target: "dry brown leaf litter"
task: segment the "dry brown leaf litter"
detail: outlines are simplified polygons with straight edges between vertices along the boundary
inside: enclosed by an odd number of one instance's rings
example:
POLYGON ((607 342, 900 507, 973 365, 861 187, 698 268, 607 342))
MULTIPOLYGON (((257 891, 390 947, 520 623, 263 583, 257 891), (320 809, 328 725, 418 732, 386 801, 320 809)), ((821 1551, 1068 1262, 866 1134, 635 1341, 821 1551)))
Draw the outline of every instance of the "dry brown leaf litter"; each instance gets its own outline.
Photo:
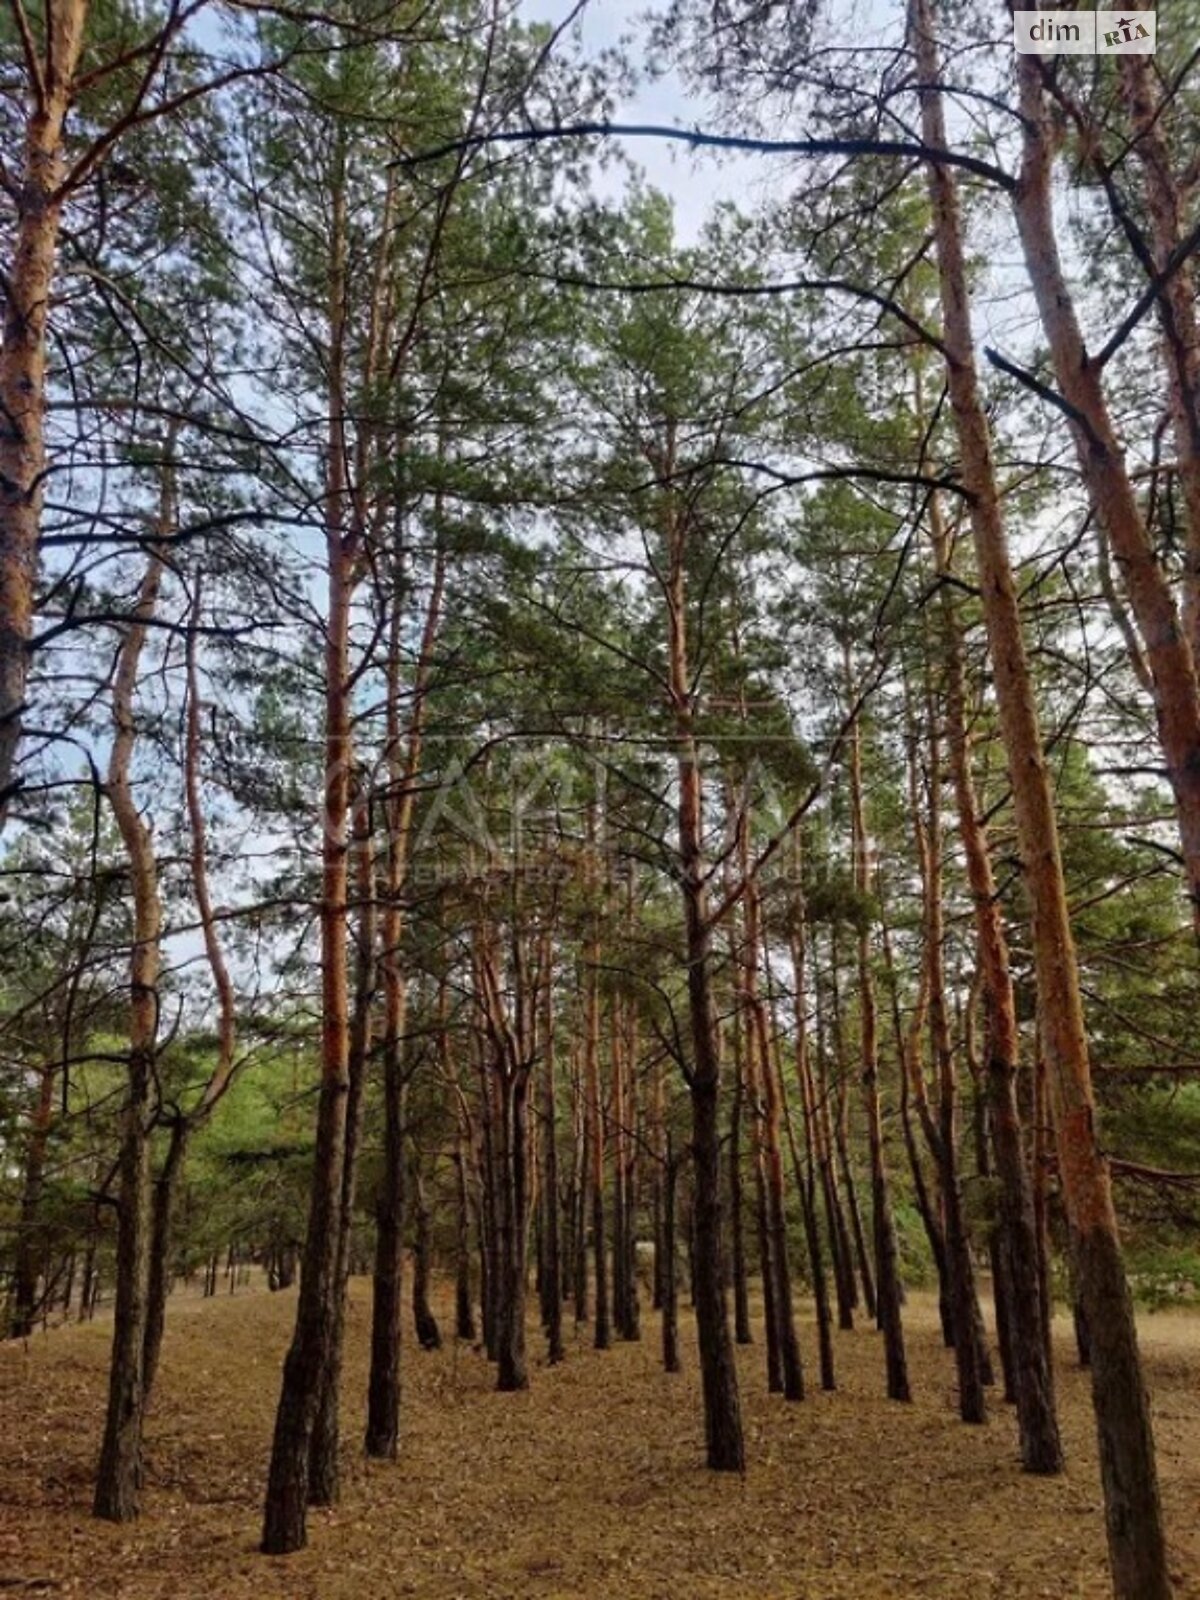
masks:
MULTIPOLYGON (((1087 1379, 1060 1345, 1059 1380, 1069 1472, 1058 1480, 1028 1479, 1017 1470, 1012 1412, 998 1403, 986 1428, 964 1428, 954 1416, 953 1369, 926 1296, 914 1296, 905 1316, 916 1403, 902 1408, 883 1400, 879 1336, 866 1329, 837 1337, 839 1392, 790 1405, 765 1393, 761 1347, 739 1351, 750 1466, 745 1481, 710 1475, 701 1467, 694 1331, 685 1317, 686 1374, 671 1379, 657 1368, 657 1320, 647 1313, 642 1343, 593 1353, 584 1328, 563 1367, 535 1366, 527 1395, 496 1395, 485 1359, 471 1349, 405 1350, 404 1447, 398 1464, 368 1463, 360 1457, 370 1286, 352 1285, 343 1409, 344 1493, 338 1508, 311 1514, 309 1548, 290 1559, 263 1559, 255 1547, 280 1365, 295 1310, 292 1296, 258 1292, 206 1301, 176 1296, 170 1308, 159 1393, 148 1431, 145 1514, 127 1529, 98 1524, 88 1514, 111 1328, 99 1322, 0 1349, 0 1592, 149 1600, 311 1600, 599 1600, 1040 1600, 1103 1600, 1109 1594, 1087 1379)), ((1200 1600, 1200 1314, 1177 1312, 1142 1319, 1179 1600, 1200 1600)), ((806 1354, 815 1362, 811 1324, 805 1324, 806 1354)))

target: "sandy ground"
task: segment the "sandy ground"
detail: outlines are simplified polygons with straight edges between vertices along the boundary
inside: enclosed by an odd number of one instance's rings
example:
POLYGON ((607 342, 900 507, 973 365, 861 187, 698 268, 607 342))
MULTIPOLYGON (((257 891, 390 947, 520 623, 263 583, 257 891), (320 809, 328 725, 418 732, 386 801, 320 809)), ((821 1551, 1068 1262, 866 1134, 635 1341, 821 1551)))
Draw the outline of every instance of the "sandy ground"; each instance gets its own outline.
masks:
MULTIPOLYGON (((145 1514, 129 1529, 97 1524, 87 1513, 101 1417, 109 1327, 100 1321, 0 1349, 0 1591, 171 1600, 380 1600, 412 1595, 434 1600, 598 1600, 896 1600, 901 1597, 1091 1600, 1109 1595, 1087 1376, 1075 1370, 1062 1328, 1060 1383, 1069 1472, 1059 1480, 1031 1480, 1017 1470, 1012 1412, 997 1403, 987 1427, 968 1429, 955 1419, 952 1361, 939 1344, 931 1302, 917 1295, 905 1312, 916 1401, 905 1408, 882 1399, 882 1348, 872 1330, 838 1336, 839 1392, 790 1405, 765 1393, 760 1347, 739 1351, 750 1464, 745 1480, 716 1477, 702 1469, 693 1325, 685 1318, 686 1374, 670 1379, 657 1368, 657 1320, 646 1313, 644 1341, 597 1355, 582 1337, 557 1370, 540 1365, 541 1337, 531 1327, 532 1387, 526 1395, 495 1395, 487 1362, 471 1349, 405 1350, 405 1442, 398 1464, 367 1463, 360 1455, 370 1286, 353 1284, 343 1415, 345 1479, 341 1506, 311 1515, 309 1548, 290 1559, 263 1559, 255 1547, 281 1359, 294 1313, 294 1297, 261 1292, 171 1303, 158 1398, 148 1432, 145 1514)), ((1200 1314, 1175 1311, 1144 1318, 1142 1328, 1180 1600, 1200 1598, 1200 1314)), ((812 1326, 805 1324, 805 1353, 815 1366, 812 1326)))

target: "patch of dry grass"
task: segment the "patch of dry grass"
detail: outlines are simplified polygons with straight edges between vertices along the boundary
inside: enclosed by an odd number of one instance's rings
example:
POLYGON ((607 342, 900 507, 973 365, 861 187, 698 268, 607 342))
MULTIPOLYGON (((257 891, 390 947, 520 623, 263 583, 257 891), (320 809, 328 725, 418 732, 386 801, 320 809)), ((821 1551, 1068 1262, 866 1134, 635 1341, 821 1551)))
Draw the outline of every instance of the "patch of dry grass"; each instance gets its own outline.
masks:
MULTIPOLYGON (((1069 1471, 1061 1480, 1028 1479, 1017 1470, 1012 1413, 998 1403, 986 1428, 966 1429, 955 1419, 952 1362, 937 1336, 933 1306, 917 1295, 906 1312, 916 1403, 900 1408, 882 1399, 882 1349, 873 1331, 838 1336, 839 1392, 790 1405, 765 1393, 760 1347, 739 1351, 751 1466, 744 1481, 711 1476, 701 1467, 698 1386, 691 1325, 684 1324, 685 1375, 669 1379, 657 1368, 657 1320, 647 1314, 644 1341, 596 1355, 583 1335, 561 1368, 535 1367, 527 1395, 496 1395, 488 1363, 474 1350, 405 1351, 404 1451, 395 1466, 361 1459, 369 1307, 368 1284, 353 1284, 343 1405, 344 1495, 337 1510, 311 1514, 309 1548, 294 1558, 266 1560, 256 1553, 261 1498, 281 1361, 295 1311, 291 1294, 172 1302, 156 1409, 148 1431, 148 1478, 143 1518, 129 1529, 97 1524, 87 1512, 102 1410, 109 1329, 105 1324, 61 1330, 0 1352, 0 1589, 127 1600, 375 1600, 412 1595, 425 1600, 562 1600, 616 1595, 621 1600, 897 1600, 901 1597, 1101 1600, 1109 1594, 1087 1379, 1061 1350, 1060 1383, 1069 1471)), ((1200 1315, 1172 1312, 1143 1322, 1180 1600, 1200 1598, 1200 1315)), ((811 1325, 804 1342, 815 1367, 811 1325)))

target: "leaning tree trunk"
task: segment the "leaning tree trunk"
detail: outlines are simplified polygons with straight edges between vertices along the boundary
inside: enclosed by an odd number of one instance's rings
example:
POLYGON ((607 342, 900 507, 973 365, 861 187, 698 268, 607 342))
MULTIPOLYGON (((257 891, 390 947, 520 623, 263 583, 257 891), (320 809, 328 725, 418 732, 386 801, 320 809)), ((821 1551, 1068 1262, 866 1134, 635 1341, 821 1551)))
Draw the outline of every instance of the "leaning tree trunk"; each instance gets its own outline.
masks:
MULTIPOLYGON (((1142 641, 1150 677, 1158 736, 1172 790, 1194 926, 1200 937, 1200 686, 1192 643, 1181 621, 1171 585, 1145 521, 1111 417, 1103 381, 1103 367, 1085 345, 1057 246, 1052 171, 1057 136, 1046 103, 1039 60, 1021 56, 1017 67, 1023 146, 1021 172, 1011 194, 1026 267, 1061 394, 1068 407, 1079 468, 1093 513, 1114 556, 1142 641)), ((1159 295, 1160 309, 1166 311, 1170 301, 1159 295)))
MULTIPOLYGON (((963 236, 955 181, 948 166, 928 164, 941 295, 949 393, 959 441, 962 476, 966 489, 1024 875, 1032 909, 1034 966, 1062 1189, 1075 1246, 1082 1293, 1093 1335, 1093 1385, 1111 1568, 1117 1600, 1167 1600, 1171 1592, 1149 1405, 1139 1359, 1132 1303, 1122 1261, 1107 1163, 1097 1144, 1088 1045, 1054 807, 991 454, 988 424, 978 388, 963 236)), ((947 147, 930 0, 913 0, 914 31, 922 54, 920 67, 923 137, 934 150, 947 147)), ((1038 61, 1022 56, 1018 61, 1029 150, 1018 194, 1047 188, 1049 159, 1038 61)), ((1038 247, 1052 242, 1052 217, 1040 210, 1041 229, 1028 226, 1031 266, 1052 265, 1038 247)), ((1035 286, 1042 295, 1053 292, 1053 276, 1035 286)))
MULTIPOLYGON (((946 716, 959 827, 973 903, 985 1008, 985 1089, 999 1190, 999 1243, 1002 1265, 997 1286, 998 1318, 1003 1287, 1011 1378, 1017 1409, 1022 1464, 1026 1471, 1048 1475, 1062 1470, 1063 1458, 1057 1420, 1049 1342, 1038 1278, 1038 1254, 1033 1194, 1025 1155, 1016 1090, 1019 1055, 1019 1036, 1008 950, 989 845, 971 769, 961 634, 953 587, 946 581, 942 589, 942 658, 946 679, 946 716)), ((939 574, 948 579, 951 572, 950 548, 936 496, 930 506, 935 562, 939 574)))
POLYGON ((1161 331, 1177 471, 1187 515, 1186 560, 1182 594, 1184 620, 1194 660, 1200 660, 1200 322, 1196 308, 1196 282, 1191 261, 1177 262, 1174 255, 1184 243, 1189 190, 1173 173, 1166 124, 1168 98, 1150 57, 1124 54, 1117 59, 1121 88, 1135 136, 1130 146, 1143 170, 1145 203, 1150 235, 1149 272, 1166 277, 1156 302, 1161 331))
MULTIPOLYGON (((161 545, 154 547, 148 560, 133 616, 118 655, 113 692, 114 737, 106 788, 129 863, 133 904, 133 941, 130 958, 130 1036, 119 1162, 118 1228, 114 1325, 107 1412, 93 1505, 95 1516, 114 1521, 127 1521, 137 1514, 145 1399, 145 1346, 148 1310, 151 1219, 149 1137, 158 1029, 162 918, 157 866, 151 835, 136 806, 131 771, 136 736, 134 702, 142 651, 157 604, 164 564, 161 545)), ((160 532, 166 534, 173 523, 173 485, 169 468, 164 471, 160 532)))

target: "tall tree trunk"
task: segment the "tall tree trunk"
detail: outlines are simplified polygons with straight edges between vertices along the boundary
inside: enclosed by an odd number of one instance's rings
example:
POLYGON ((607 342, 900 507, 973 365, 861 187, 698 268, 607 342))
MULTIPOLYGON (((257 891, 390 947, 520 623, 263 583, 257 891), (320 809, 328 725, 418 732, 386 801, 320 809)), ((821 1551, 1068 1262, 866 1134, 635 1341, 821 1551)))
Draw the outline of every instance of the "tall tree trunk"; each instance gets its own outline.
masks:
POLYGON ((325 636, 325 706, 320 925, 321 971, 321 1070, 316 1143, 295 1329, 285 1361, 271 1454, 262 1538, 263 1553, 287 1554, 305 1545, 310 1443, 328 1365, 339 1296, 337 1277, 349 1086, 349 1002, 347 976, 348 816, 351 753, 350 614, 354 549, 343 528, 347 492, 345 422, 346 235, 344 150, 339 143, 334 167, 329 290, 330 365, 326 501, 326 549, 328 609, 325 636))
POLYGON ((800 1099, 804 1133, 804 1165, 802 1170, 791 1114, 789 1110, 782 1071, 779 1076, 788 1135, 802 1211, 815 1306, 822 1390, 833 1392, 836 1388, 831 1309, 817 1217, 817 1177, 815 1092, 809 1058, 805 987, 805 909, 801 878, 801 840, 797 832, 794 849, 796 891, 789 940, 793 979, 794 1063, 800 1099))
MULTIPOLYGON (((1064 1200, 1075 1241, 1083 1296, 1095 1337, 1093 1383, 1112 1577, 1117 1600, 1166 1600, 1170 1591, 1150 1413, 1138 1352, 1132 1304, 1121 1256, 1107 1164, 1097 1144, 1088 1048, 1054 807, 991 456, 988 424, 978 390, 964 248, 956 185, 948 166, 929 163, 928 176, 935 228, 950 398, 958 434, 962 477, 970 497, 969 509, 1026 887, 1031 901, 1038 1003, 1064 1200)), ((1041 206, 1049 175, 1038 61, 1019 57, 1028 157, 1019 185, 1028 252, 1039 299, 1054 297, 1056 256, 1048 213, 1041 206)), ((914 33, 919 55, 923 138, 935 150, 947 147, 930 0, 913 0, 914 33)), ((1130 531, 1120 517, 1107 517, 1117 558, 1130 557, 1124 573, 1132 600, 1140 552, 1121 548, 1130 531)), ((1178 657, 1177 630, 1147 629, 1147 642, 1178 657)), ((1063 308, 1047 304, 1044 313, 1059 316, 1063 308)), ((1096 382, 1082 362, 1075 371, 1096 382)))
POLYGON ((526 1248, 528 1217, 528 1129, 527 1120, 528 1076, 523 1070, 507 1076, 502 1087, 501 1179, 499 1249, 500 1280, 497 1389, 513 1393, 529 1387, 525 1340, 525 1316, 527 1265, 526 1248))
MULTIPOLYGON (((384 1126, 382 1167, 375 1199, 376 1245, 372 1285, 372 1316, 365 1452, 375 1459, 394 1459, 398 1450, 400 1424, 405 1158, 403 1042, 407 1011, 407 985, 403 962, 403 906, 416 782, 421 769, 424 723, 445 585, 445 554, 439 542, 411 691, 411 709, 407 729, 403 729, 401 715, 404 622, 401 601, 405 588, 401 551, 395 552, 386 674, 385 757, 389 793, 385 811, 388 833, 385 857, 386 890, 380 925, 381 943, 379 965, 383 994, 381 1053, 384 1126)), ((440 503, 435 504, 435 525, 440 526, 440 503)))
POLYGON ((25 706, 47 458, 45 435, 47 335, 62 210, 61 188, 68 167, 63 128, 70 108, 88 15, 88 0, 57 0, 45 10, 47 41, 24 134, 19 174, 10 194, 16 212, 12 264, 5 281, 3 335, 0 347, 0 831, 19 783, 18 760, 25 706))
MULTIPOLYGON (((1059 254, 1054 216, 1052 173, 1056 136, 1041 81, 1041 64, 1036 57, 1020 57, 1017 67, 1023 146, 1021 169, 1012 197, 1025 263, 1060 390, 1074 417, 1071 427, 1080 471, 1094 516, 1107 538, 1144 645, 1146 663, 1151 675, 1158 736, 1172 788, 1195 930, 1200 936, 1200 694, 1193 646, 1181 622, 1171 586, 1144 520, 1112 421, 1105 392, 1102 367, 1087 351, 1059 254)), ((1160 294, 1160 310, 1169 310, 1170 301, 1160 294)))
POLYGON ((830 1101, 831 1097, 827 1062, 825 1016, 818 959, 819 950, 815 930, 812 934, 817 1076, 814 1088, 814 1119, 812 1124, 833 1269, 838 1310, 839 1328, 843 1331, 852 1331, 857 1295, 849 1234, 837 1187, 830 1101))
MULTIPOLYGON (((864 916, 858 928, 857 955, 860 1020, 860 1058, 870 1160, 879 1324, 884 1337, 887 1397, 894 1401, 911 1400, 901 1309, 901 1290, 898 1256, 884 1146, 874 977, 871 969, 869 928, 864 916)), ((857 887, 865 904, 873 890, 873 868, 863 792, 861 716, 856 713, 849 735, 849 771, 852 823, 852 846, 857 887)), ((854 704, 857 693, 852 677, 850 649, 847 643, 843 653, 849 703, 854 704)))
POLYGON ((745 1239, 744 1192, 742 1169, 743 1155, 742 1125, 745 1096, 744 1076, 741 1069, 740 1022, 735 1016, 734 1063, 734 1082, 731 1108, 728 1161, 729 1179, 732 1285, 733 1290, 735 1340, 740 1345, 749 1345, 754 1341, 750 1319, 745 1239))
POLYGON ((594 1277, 594 1318, 593 1345, 598 1350, 608 1350, 611 1344, 610 1310, 605 1219, 604 1174, 605 1136, 599 1065, 600 1041, 600 1003, 598 977, 599 945, 593 931, 589 936, 584 955, 585 1013, 584 1053, 584 1080, 586 1099, 586 1121, 589 1141, 588 1156, 594 1277))
POLYGON ((651 1078, 648 1133, 651 1162, 651 1218, 654 1254, 652 1309, 660 1313, 663 1308, 664 1282, 663 1271, 665 1260, 664 1228, 665 1224, 663 1187, 666 1179, 667 1135, 662 1061, 656 1056, 651 1066, 651 1078))
POLYGON ((590 1146, 588 1098, 577 1045, 573 1041, 571 1054, 572 1066, 572 1103, 574 1126, 574 1154, 572 1188, 572 1295, 576 1328, 588 1320, 587 1221, 589 1186, 588 1157, 590 1146))
POLYGON ((694 1290, 705 1419, 707 1463, 714 1470, 743 1472, 745 1457, 737 1374, 729 1325, 722 1256, 720 1088, 721 1071, 712 983, 712 938, 703 847, 703 792, 699 749, 695 733, 693 695, 688 650, 685 550, 686 530, 674 496, 674 428, 661 472, 665 484, 668 579, 664 596, 668 614, 668 667, 670 706, 675 723, 678 794, 679 881, 683 906, 692 1061, 689 1084, 692 1112, 694 1290))
MULTIPOLYGON (((107 1412, 93 1505, 94 1515, 120 1523, 137 1515, 145 1399, 145 1345, 148 1310, 151 1217, 149 1138, 158 1032, 162 918, 157 866, 151 834, 138 810, 132 787, 132 763, 136 741, 134 704, 142 651, 156 607, 165 564, 161 544, 150 551, 132 619, 119 648, 114 679, 112 713, 115 730, 106 788, 128 860, 133 904, 133 941, 130 956, 130 1016, 126 1098, 122 1112, 117 1217, 118 1226, 114 1325, 107 1412)), ((159 533, 167 537, 174 524, 174 483, 169 461, 164 463, 159 533)))
POLYGON ((630 1293, 628 1245, 629 1228, 626 1147, 628 1135, 625 1095, 625 1052, 624 999, 614 994, 610 1008, 611 1027, 610 1040, 613 1194, 613 1303, 614 1323, 618 1336, 624 1341, 636 1336, 630 1332, 630 1293))
MULTIPOLYGON (((376 1244, 372 1284, 372 1315, 365 1454, 376 1459, 395 1459, 398 1451, 400 1424, 404 1206, 405 1194, 404 1165, 404 1078, 401 1053, 406 1011, 406 988, 399 964, 399 950, 390 941, 399 938, 399 917, 392 914, 390 893, 385 911, 382 957, 384 1012, 382 1045, 384 1126, 382 1169, 375 1202, 376 1244)), ((389 841, 389 856, 396 844, 389 841)))
MULTIPOLYGON (((944 1235, 939 1207, 930 1193, 913 1125, 912 1088, 915 1079, 923 1095, 924 1087, 920 1057, 921 1043, 925 1033, 928 1003, 928 962, 921 960, 918 987, 907 1030, 901 1016, 899 988, 886 912, 881 916, 881 945, 889 982, 894 1040, 900 1071, 899 1111, 915 1202, 923 1224, 938 1283, 939 1319, 945 1348, 954 1348, 954 1330, 944 1235)), ((920 838, 922 826, 919 818, 914 818, 915 830, 920 838)))
MULTIPOLYGON (((1044 1474, 1058 1473, 1063 1464, 1046 1327, 1038 1284, 1037 1249, 1032 1188, 1024 1152, 1017 1097, 1019 1037, 1008 949, 988 842, 972 773, 961 634, 953 588, 947 580, 942 587, 941 659, 946 681, 946 719, 959 829, 972 896, 985 1008, 984 1042, 986 1090, 999 1187, 1001 1274, 1007 1308, 1007 1334, 1011 1349, 1011 1371, 1017 1407, 1022 1463, 1026 1471, 1044 1474)), ((952 570, 950 545, 936 496, 929 506, 935 565, 939 575, 948 580, 952 570)), ((999 1308, 1001 1284, 996 1287, 999 1308)))
POLYGON ((832 1006, 832 1031, 837 1075, 833 1124, 836 1147, 853 1245, 850 1269, 853 1273, 853 1260, 857 1259, 864 1306, 871 1321, 877 1321, 876 1287, 871 1262, 872 1253, 867 1250, 866 1237, 850 1155, 849 1138, 849 1069, 843 1039, 843 1021, 840 990, 837 926, 830 930, 830 982, 832 1006))
POLYGON ((348 1061, 349 1080, 337 1250, 334 1321, 330 1333, 330 1348, 310 1440, 308 1497, 310 1505, 329 1506, 336 1503, 339 1491, 339 1400, 344 1351, 346 1300, 352 1261, 353 1229, 366 1076, 371 1047, 371 1022, 375 996, 377 920, 371 801, 369 793, 360 794, 354 806, 353 839, 355 862, 355 886, 358 908, 355 933, 353 1010, 350 1022, 348 1061))
POLYGON ((565 1354, 563 1335, 563 1274, 560 1243, 561 1212, 557 1142, 557 1118, 554 992, 551 939, 549 933, 545 937, 542 960, 544 979, 542 1030, 542 1136, 543 1182, 542 1224, 543 1253, 542 1318, 547 1340, 547 1360, 552 1365, 562 1362, 565 1354))
MULTIPOLYGON (((925 960, 928 972, 928 1014, 931 1051, 938 1087, 937 1135, 932 1147, 939 1169, 961 1420, 974 1425, 986 1421, 985 1381, 977 1328, 977 1299, 971 1241, 964 1209, 959 1159, 958 1074, 951 1039, 945 982, 941 812, 940 805, 941 761, 936 728, 931 725, 928 731, 927 827, 923 855, 925 960)), ((911 762, 916 787, 917 752, 914 732, 911 762)))
POLYGON ((667 1134, 662 1189, 662 1218, 661 1325, 663 1366, 666 1373, 675 1374, 682 1370, 679 1348, 678 1327, 678 1270, 676 1256, 676 1203, 679 1163, 671 1147, 671 1139, 667 1134))
POLYGON ((747 815, 739 832, 739 866, 746 885, 743 901, 742 995, 746 1020, 746 1058, 763 1198, 765 1245, 763 1256, 764 1281, 770 1280, 769 1312, 773 1320, 779 1361, 780 1386, 786 1399, 798 1400, 804 1397, 803 1371, 796 1329, 787 1242, 787 1226, 781 1138, 780 1089, 776 1078, 767 1015, 759 984, 759 967, 763 938, 760 885, 750 872, 750 823, 747 815))
MULTIPOLYGON (((623 1337, 631 1341, 640 1340, 640 1302, 637 1247, 640 1198, 639 1155, 643 1135, 637 1071, 639 1050, 638 1013, 631 1000, 625 1007, 625 1026, 624 1057, 627 1079, 624 1103, 626 1121, 623 1157, 624 1167, 625 1219, 623 1246, 625 1261, 625 1302, 623 1337)), ((633 882, 630 878, 628 912, 631 925, 633 920, 633 882)))

